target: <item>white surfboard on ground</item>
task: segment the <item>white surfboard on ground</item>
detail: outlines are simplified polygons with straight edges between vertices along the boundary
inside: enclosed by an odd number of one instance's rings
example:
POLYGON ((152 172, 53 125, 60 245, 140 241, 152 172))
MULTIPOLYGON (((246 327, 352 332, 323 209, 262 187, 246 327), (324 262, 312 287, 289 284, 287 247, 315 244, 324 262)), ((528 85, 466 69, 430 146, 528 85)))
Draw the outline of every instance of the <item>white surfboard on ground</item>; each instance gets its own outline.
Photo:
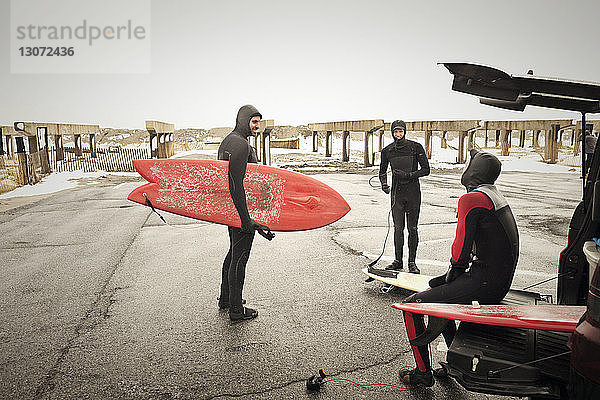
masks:
POLYGON ((371 278, 382 282, 386 284, 396 286, 410 291, 419 292, 429 289, 429 281, 434 277, 426 275, 416 274, 401 271, 397 272, 396 277, 385 277, 369 272, 368 268, 366 267, 361 270, 364 274, 371 278))

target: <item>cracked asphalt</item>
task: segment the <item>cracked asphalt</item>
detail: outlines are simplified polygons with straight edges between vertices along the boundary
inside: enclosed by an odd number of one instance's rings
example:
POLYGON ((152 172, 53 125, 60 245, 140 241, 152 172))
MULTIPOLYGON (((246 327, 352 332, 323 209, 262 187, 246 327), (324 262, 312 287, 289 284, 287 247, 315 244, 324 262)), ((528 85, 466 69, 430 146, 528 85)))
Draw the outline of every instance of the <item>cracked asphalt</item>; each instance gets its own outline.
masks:
MULTIPOLYGON (((353 209, 346 217, 331 225, 314 231, 278 233, 271 243, 257 235, 248 266, 244 298, 261 313, 256 320, 231 325, 226 313, 216 308, 221 265, 228 248, 226 228, 165 213, 167 226, 147 208, 127 201, 125 196, 143 181, 119 177, 34 199, 28 204, 0 213, 0 399, 197 399, 234 398, 257 399, 370 399, 415 398, 498 399, 502 397, 467 392, 453 381, 439 382, 432 388, 411 391, 385 386, 358 387, 345 379, 361 384, 399 384, 398 369, 414 363, 400 313, 389 306, 409 294, 398 289, 382 294, 379 282, 365 283, 360 269, 380 254, 386 233, 390 198, 368 185, 368 174, 325 174, 314 176, 341 192, 353 209), (327 383, 319 394, 306 393, 305 380, 322 368, 334 381, 327 383)), ((579 197, 581 183, 575 174, 514 173, 503 173, 498 184, 515 213, 521 236, 521 257, 512 287, 521 288, 552 276, 556 272, 558 256, 565 244, 569 220, 579 197)), ((457 172, 435 172, 422 180, 423 203, 420 221, 418 263, 424 274, 435 275, 446 271, 455 226, 457 198, 463 193, 457 172)), ((445 359, 444 347, 440 339, 432 344, 434 362, 445 359)), ((381 266, 393 260, 393 245, 389 238, 381 266)), ((555 280, 536 287, 541 292, 555 295, 555 280)))

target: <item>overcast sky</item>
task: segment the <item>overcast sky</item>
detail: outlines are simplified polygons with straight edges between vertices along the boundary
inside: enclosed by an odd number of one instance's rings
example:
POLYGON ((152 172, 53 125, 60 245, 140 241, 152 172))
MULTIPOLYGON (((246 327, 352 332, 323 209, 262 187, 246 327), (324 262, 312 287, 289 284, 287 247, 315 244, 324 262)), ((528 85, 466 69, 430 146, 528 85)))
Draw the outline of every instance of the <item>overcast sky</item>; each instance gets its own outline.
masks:
POLYGON ((577 118, 577 113, 528 107, 524 113, 506 111, 480 105, 475 97, 451 91, 452 75, 437 62, 474 62, 496 67, 510 74, 524 74, 532 68, 536 75, 600 82, 600 55, 597 45, 600 34, 600 1, 596 0, 413 1, 391 0, 346 1, 306 0, 301 1, 267 0, 241 1, 151 0, 150 44, 151 48, 150 74, 11 74, 9 51, 10 35, 10 0, 0 0, 0 48, 5 57, 0 57, 0 124, 11 124, 15 121, 43 121, 99 124, 104 127, 143 128, 146 118, 175 123, 176 128, 232 126, 239 106, 249 103, 255 105, 266 119, 274 119, 276 124, 297 125, 318 122, 382 118, 386 120, 511 119, 577 118))

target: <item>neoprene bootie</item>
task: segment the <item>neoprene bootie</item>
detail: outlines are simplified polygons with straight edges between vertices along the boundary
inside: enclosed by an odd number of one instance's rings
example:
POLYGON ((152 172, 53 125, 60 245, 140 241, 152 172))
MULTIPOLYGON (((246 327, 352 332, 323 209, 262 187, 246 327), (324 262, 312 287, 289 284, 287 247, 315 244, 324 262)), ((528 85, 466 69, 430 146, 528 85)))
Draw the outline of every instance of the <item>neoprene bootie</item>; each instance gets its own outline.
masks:
POLYGON ((394 260, 391 264, 385 267, 385 270, 388 270, 399 271, 403 269, 403 265, 402 261, 394 260))
POLYGON ((257 317, 259 312, 255 310, 250 308, 244 307, 242 311, 240 312, 232 312, 230 309, 229 316, 230 320, 235 322, 236 321, 240 321, 253 319, 257 317))
POLYGON ((420 274, 420 271, 415 262, 409 262, 408 264, 408 268, 410 273, 419 274, 420 274))
MULTIPOLYGON (((229 300, 222 300, 221 296, 217 298, 218 302, 218 308, 221 310, 228 309, 230 306, 229 300)), ((246 304, 246 300, 244 299, 242 299, 242 304, 246 304)))
POLYGON ((416 386, 421 385, 427 387, 432 387, 435 383, 432 371, 430 370, 422 372, 416 368, 411 370, 404 370, 400 372, 400 377, 403 382, 408 385, 412 386, 416 386))

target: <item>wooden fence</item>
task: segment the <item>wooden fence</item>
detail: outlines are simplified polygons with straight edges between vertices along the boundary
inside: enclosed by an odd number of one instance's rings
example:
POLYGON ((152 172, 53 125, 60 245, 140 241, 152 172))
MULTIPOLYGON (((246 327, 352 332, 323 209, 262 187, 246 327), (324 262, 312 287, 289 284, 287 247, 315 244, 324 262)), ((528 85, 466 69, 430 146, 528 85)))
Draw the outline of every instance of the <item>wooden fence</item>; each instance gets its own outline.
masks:
POLYGON ((8 192, 18 187, 23 186, 25 177, 24 171, 19 168, 19 161, 16 156, 0 155, 0 194, 8 192))
POLYGON ((44 150, 30 154, 15 154, 10 156, 5 154, 0 156, 0 193, 4 193, 27 184, 34 184, 40 181, 45 174, 49 171, 47 159, 44 150))
POLYGON ((22 153, 23 160, 19 161, 19 154, 9 155, 0 155, 0 194, 8 192, 18 187, 39 182, 43 176, 50 172, 77 171, 92 172, 100 170, 110 172, 135 172, 132 160, 137 159, 150 159, 149 148, 130 149, 117 147, 98 147, 93 155, 89 148, 78 150, 73 147, 65 147, 62 152, 54 148, 48 149, 46 154, 46 149, 26 155, 22 153), (25 158, 27 161, 25 169, 25 158))
POLYGON ((27 154, 27 173, 28 183, 33 185, 41 181, 42 177, 50 173, 51 172, 48 163, 48 159, 46 153, 44 149, 34 153, 27 154))
POLYGON ((131 149, 116 147, 98 147, 94 155, 89 149, 81 149, 77 155, 77 150, 73 147, 64 147, 62 160, 57 160, 57 153, 56 149, 50 149, 50 164, 52 169, 57 172, 68 171, 75 171, 80 170, 86 172, 91 172, 101 170, 109 172, 135 172, 132 162, 135 159, 146 159, 150 158, 149 149, 145 148, 135 148, 131 149))

